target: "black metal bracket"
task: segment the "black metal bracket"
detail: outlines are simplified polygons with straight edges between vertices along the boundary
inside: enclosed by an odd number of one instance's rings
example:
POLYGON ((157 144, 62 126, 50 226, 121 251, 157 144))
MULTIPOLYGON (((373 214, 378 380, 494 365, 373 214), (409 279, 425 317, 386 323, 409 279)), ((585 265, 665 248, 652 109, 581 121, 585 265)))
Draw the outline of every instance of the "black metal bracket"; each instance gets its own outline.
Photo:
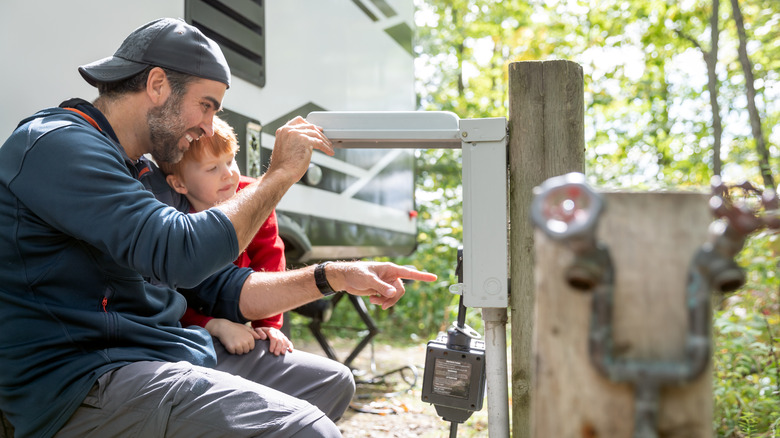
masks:
MULTIPOLYGON (((331 310, 346 296, 365 325, 367 332, 356 345, 348 356, 342 363, 355 371, 351 365, 354 360, 380 331, 373 319, 370 315, 366 305, 362 298, 342 292, 336 294, 330 299, 328 304, 331 310)), ((329 318, 314 316, 310 317, 312 318, 308 326, 317 341, 323 349, 328 358, 339 361, 336 353, 322 331, 322 325, 329 318)))

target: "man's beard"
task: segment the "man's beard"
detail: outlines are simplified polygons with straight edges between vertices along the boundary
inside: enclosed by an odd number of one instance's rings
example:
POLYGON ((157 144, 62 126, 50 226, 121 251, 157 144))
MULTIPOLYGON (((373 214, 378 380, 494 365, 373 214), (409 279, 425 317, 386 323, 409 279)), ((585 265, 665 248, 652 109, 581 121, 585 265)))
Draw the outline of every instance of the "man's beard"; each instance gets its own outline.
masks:
POLYGON ((150 130, 151 154, 156 162, 164 162, 172 164, 179 162, 184 152, 179 149, 178 143, 186 132, 179 113, 179 108, 182 96, 172 94, 162 106, 150 110, 147 114, 147 120, 150 130))

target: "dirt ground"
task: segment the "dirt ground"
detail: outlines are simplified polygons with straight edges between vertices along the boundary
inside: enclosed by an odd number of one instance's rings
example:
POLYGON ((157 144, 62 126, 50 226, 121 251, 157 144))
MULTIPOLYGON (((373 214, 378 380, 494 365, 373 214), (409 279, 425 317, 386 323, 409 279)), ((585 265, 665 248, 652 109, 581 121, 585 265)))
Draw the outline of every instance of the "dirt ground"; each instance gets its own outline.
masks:
MULTIPOLYGON (((421 391, 425 358, 425 343, 403 347, 393 347, 375 342, 372 361, 372 346, 367 346, 353 362, 352 366, 358 370, 356 374, 357 391, 351 407, 337 424, 345 438, 369 437, 374 438, 395 438, 418 437, 431 438, 450 437, 450 424, 437 415, 434 406, 421 400, 421 391)), ((463 438, 487 436, 487 419, 486 406, 481 411, 474 413, 470 419, 458 426, 458 437, 463 438)), ((340 360, 347 357, 357 341, 339 340, 332 342, 340 360)), ((295 347, 311 353, 325 355, 318 343, 297 342, 295 347)))

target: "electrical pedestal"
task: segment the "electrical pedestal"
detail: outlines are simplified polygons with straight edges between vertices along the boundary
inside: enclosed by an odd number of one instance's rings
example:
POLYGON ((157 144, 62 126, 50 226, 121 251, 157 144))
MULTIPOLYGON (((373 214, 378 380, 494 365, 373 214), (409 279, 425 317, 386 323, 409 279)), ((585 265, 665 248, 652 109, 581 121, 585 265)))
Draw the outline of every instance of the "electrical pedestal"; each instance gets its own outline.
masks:
POLYGON ((507 148, 507 122, 505 118, 461 119, 451 112, 312 112, 307 117, 308 121, 321 127, 336 148, 462 148, 463 216, 463 251, 458 254, 459 269, 458 284, 449 288, 460 295, 458 322, 447 333, 428 343, 423 391, 423 400, 434 404, 440 416, 452 422, 451 437, 456 433, 458 423, 465 421, 473 412, 481 409, 486 390, 491 413, 498 420, 505 420, 499 427, 490 426, 491 436, 508 436, 508 410, 506 348, 505 330, 495 326, 497 319, 491 319, 493 330, 487 331, 485 341, 478 340, 479 335, 464 323, 466 306, 492 310, 506 309, 508 305, 507 148), (486 356, 491 358, 490 371, 486 372, 486 356))

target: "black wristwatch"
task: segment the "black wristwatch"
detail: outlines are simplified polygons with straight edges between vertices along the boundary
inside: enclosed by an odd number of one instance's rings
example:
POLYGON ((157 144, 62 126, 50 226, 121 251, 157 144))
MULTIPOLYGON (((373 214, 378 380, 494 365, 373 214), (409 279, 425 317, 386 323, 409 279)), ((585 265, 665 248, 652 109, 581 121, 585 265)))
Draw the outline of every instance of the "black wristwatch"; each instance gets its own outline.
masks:
POLYGON ((325 271, 325 266, 332 262, 324 262, 318 264, 315 268, 314 272, 315 282, 319 290, 323 296, 328 296, 332 295, 336 293, 332 288, 327 279, 325 271))

